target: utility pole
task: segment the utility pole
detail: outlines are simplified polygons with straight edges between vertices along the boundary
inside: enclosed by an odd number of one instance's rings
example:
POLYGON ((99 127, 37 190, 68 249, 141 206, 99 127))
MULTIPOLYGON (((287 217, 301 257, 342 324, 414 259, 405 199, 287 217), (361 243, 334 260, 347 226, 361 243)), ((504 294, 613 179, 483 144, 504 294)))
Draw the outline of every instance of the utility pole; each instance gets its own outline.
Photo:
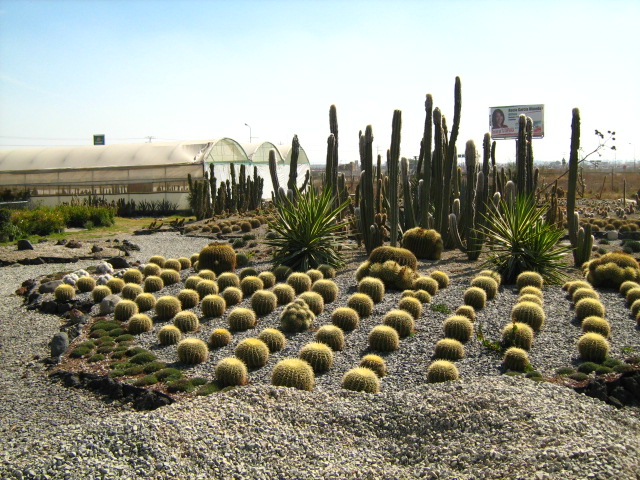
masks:
POLYGON ((146 143, 152 143, 152 139, 153 139, 157 138, 153 136, 148 136, 144 137, 148 140, 146 143))

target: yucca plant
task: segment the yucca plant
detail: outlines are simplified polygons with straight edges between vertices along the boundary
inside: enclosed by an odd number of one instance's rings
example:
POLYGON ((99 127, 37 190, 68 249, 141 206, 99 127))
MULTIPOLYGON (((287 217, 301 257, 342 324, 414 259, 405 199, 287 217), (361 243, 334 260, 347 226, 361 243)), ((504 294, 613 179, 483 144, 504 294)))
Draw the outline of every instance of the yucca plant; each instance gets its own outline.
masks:
POLYGON ((334 197, 332 189, 326 185, 319 194, 312 188, 305 192, 297 192, 295 203, 285 196, 276 205, 276 215, 272 221, 268 221, 269 227, 279 234, 277 238, 265 241, 276 248, 273 261, 277 265, 285 265, 296 271, 305 271, 323 264, 327 264, 337 268, 343 267, 345 263, 339 249, 346 239, 342 232, 349 222, 338 220, 340 213, 349 205, 350 199, 334 208, 334 197))
POLYGON ((571 250, 569 246, 558 244, 565 232, 544 221, 545 209, 538 206, 532 195, 518 195, 516 202, 500 201, 500 209, 492 209, 486 216, 485 232, 489 248, 488 259, 483 263, 483 267, 491 267, 500 273, 505 283, 513 284, 520 273, 524 271, 535 271, 541 274, 547 283, 561 283, 569 266, 563 259, 571 250))

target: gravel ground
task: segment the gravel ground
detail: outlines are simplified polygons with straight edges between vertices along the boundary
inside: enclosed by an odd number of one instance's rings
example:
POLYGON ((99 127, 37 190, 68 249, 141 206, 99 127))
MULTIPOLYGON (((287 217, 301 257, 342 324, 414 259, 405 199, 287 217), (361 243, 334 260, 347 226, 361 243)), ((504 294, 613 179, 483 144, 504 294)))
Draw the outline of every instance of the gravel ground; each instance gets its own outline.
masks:
MULTIPOLYGON (((637 409, 619 410, 563 387, 500 375, 500 359, 487 353, 475 339, 465 345, 466 357, 457 363, 462 380, 440 385, 426 384, 425 375, 436 341, 443 337, 442 324, 447 315, 426 308, 416 323, 416 335, 403 340, 398 351, 385 356, 389 374, 382 379, 380 395, 357 394, 340 389, 340 379, 367 351, 367 333, 399 299, 399 292, 388 292, 371 317, 363 320, 358 329, 347 335, 345 351, 336 353, 332 370, 316 378, 316 389, 310 393, 269 386, 270 371, 280 358, 296 356, 300 347, 313 340, 313 331, 289 336, 287 348, 271 357, 267 366, 250 372, 251 385, 223 394, 191 399, 144 414, 106 403, 87 392, 65 388, 46 379, 46 372, 34 356, 47 356, 49 340, 59 327, 59 318, 24 310, 21 299, 11 294, 23 280, 47 273, 82 268, 96 262, 81 262, 67 265, 22 266, 2 268, 0 331, 0 477, 5 478, 542 478, 640 478, 640 421, 637 409)), ((543 375, 578 362, 575 342, 581 330, 573 320, 572 305, 558 286, 544 289, 545 328, 537 335, 530 353, 531 362, 543 375)), ((612 357, 624 358, 624 346, 640 351, 640 335, 619 293, 603 291, 602 296, 612 328, 612 357)), ((143 261, 155 254, 174 257, 198 252, 207 240, 164 234, 129 238, 143 249, 132 257, 143 261)), ((469 283, 473 266, 452 260, 420 265, 423 274, 437 267, 451 275, 451 286, 435 294, 432 304, 444 304, 451 310, 462 304, 462 293, 469 283)), ((517 296, 511 287, 504 287, 477 317, 488 339, 497 340, 517 296)), ((188 369, 189 374, 212 378, 213 367, 220 358, 231 355, 239 340, 256 335, 261 328, 276 327, 281 307, 259 321, 258 329, 234 335, 231 346, 212 352, 208 363, 188 369)), ((336 278, 341 296, 317 318, 314 328, 330 322, 330 313, 355 291, 354 265, 336 278)), ((154 331, 140 336, 139 343, 152 349, 163 361, 176 362, 175 347, 157 348, 154 331)), ((205 320, 196 336, 206 339, 213 328, 226 326, 224 318, 205 320)), ((171 286, 161 293, 175 293, 179 288, 171 286)), ((257 270, 266 270, 271 266, 262 262, 257 270)))

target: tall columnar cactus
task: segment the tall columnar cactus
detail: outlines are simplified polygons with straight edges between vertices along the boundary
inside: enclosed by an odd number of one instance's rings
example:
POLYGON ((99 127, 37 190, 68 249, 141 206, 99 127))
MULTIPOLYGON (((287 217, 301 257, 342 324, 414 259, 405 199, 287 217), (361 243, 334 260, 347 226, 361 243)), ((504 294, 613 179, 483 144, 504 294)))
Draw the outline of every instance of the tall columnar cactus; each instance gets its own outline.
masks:
POLYGON ((373 156, 372 151, 373 137, 372 128, 370 125, 366 127, 364 135, 360 133, 361 180, 360 183, 360 202, 359 207, 356 211, 358 226, 367 252, 369 253, 375 248, 382 245, 383 233, 380 228, 375 222, 375 215, 373 179, 373 156))
MULTIPOLYGON (((433 134, 432 130, 433 114, 433 99, 431 94, 427 94, 425 104, 425 112, 426 112, 423 138, 421 144, 422 160, 422 178, 420 179, 418 191, 419 199, 419 210, 420 226, 424 228, 432 228, 432 219, 430 215, 429 208, 431 201, 432 163, 432 144, 433 134)), ((420 169, 418 169, 418 175, 420 175, 420 169)))
POLYGON ((287 186, 288 189, 293 191, 295 196, 297 189, 297 168, 300 148, 299 141, 297 135, 293 135, 292 144, 290 166, 289 176, 287 186))
POLYGON ((330 130, 331 134, 328 139, 326 170, 326 183, 331 186, 335 192, 337 187, 338 171, 338 132, 337 111, 335 105, 331 105, 329 114, 330 124, 330 130))
POLYGON ((273 191, 272 192, 272 199, 274 204, 283 201, 284 197, 279 181, 277 174, 277 166, 275 150, 271 149, 269 152, 268 158, 269 168, 272 184, 273 191))
POLYGON ((530 194, 533 195, 536 191, 539 173, 537 169, 534 170, 533 165, 532 133, 533 127, 532 119, 520 114, 518 126, 518 134, 516 160, 516 182, 518 193, 530 194))
POLYGON ((401 110, 395 110, 393 115, 392 128, 391 147, 388 156, 389 199, 390 209, 389 217, 391 225, 391 246, 396 247, 398 239, 398 224, 399 220, 398 195, 398 169, 400 150, 401 114, 401 110))

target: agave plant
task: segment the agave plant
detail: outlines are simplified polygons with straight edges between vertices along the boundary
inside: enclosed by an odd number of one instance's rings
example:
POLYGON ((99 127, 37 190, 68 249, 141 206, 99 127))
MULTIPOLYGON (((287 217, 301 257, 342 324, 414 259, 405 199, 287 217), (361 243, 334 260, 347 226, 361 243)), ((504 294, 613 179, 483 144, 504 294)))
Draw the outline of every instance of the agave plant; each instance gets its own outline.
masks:
POLYGON ((559 242, 565 231, 544 221, 545 209, 536 205, 533 195, 519 195, 514 203, 501 201, 499 209, 494 209, 485 216, 486 224, 484 229, 489 247, 488 258, 483 265, 492 267, 501 273, 504 283, 513 284, 518 274, 524 271, 535 271, 541 274, 547 283, 560 283, 565 277, 565 271, 570 267, 563 258, 571 252, 570 245, 560 245, 559 242))
POLYGON ((326 185, 319 194, 312 188, 305 192, 297 192, 294 202, 286 197, 276 203, 276 215, 274 220, 267 223, 278 234, 277 238, 265 241, 276 248, 273 261, 277 265, 285 265, 297 271, 305 271, 323 264, 328 264, 336 268, 344 266, 345 262, 339 249, 343 245, 346 238, 342 232, 349 223, 345 221, 338 221, 339 215, 350 203, 349 199, 334 207, 334 197, 332 189, 326 185))

